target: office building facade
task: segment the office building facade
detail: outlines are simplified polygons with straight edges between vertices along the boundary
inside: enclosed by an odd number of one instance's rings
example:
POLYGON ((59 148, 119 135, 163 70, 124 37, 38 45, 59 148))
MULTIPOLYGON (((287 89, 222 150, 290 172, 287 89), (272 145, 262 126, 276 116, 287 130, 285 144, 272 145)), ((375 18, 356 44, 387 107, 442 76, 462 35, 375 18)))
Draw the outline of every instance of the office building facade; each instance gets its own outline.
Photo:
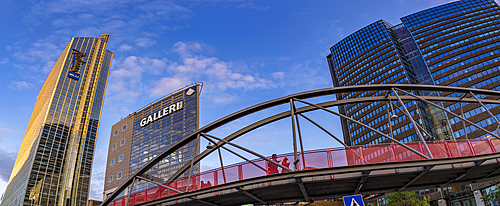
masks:
MULTIPOLYGON (((373 23, 355 32, 331 47, 331 54, 327 56, 334 86, 344 86, 370 84, 421 84, 476 88, 496 90, 500 89, 499 75, 500 31, 500 8, 494 0, 463 0, 446 4, 409 15, 401 18, 402 23, 394 26, 382 20, 373 23)), ((341 113, 390 134, 389 129, 392 125, 394 138, 408 143, 417 140, 413 126, 408 118, 396 107, 385 102, 343 105, 339 109, 341 113), (397 118, 388 123, 388 114, 397 114, 397 118)), ((471 126, 464 127, 457 118, 448 118, 446 114, 435 107, 419 102, 406 104, 414 119, 431 135, 427 140, 471 139, 485 137, 485 133, 471 126)), ((349 145, 357 145, 387 143, 391 141, 345 119, 341 119, 345 143, 349 145)), ((468 119, 488 129, 494 130, 495 122, 478 104, 463 104, 463 112, 468 119)), ((385 95, 385 92, 364 92, 337 95, 337 99, 385 95)), ((447 92, 436 93, 419 91, 417 95, 439 95, 444 97, 454 95, 447 92)), ((443 105, 448 109, 459 114, 460 110, 459 103, 443 105)), ((500 112, 499 108, 487 105, 497 117, 500 112)))
MULTIPOLYGON (((355 32, 332 46, 327 60, 335 87, 370 84, 422 84, 500 90, 500 8, 494 0, 461 0, 424 10, 401 18, 402 23, 395 25, 379 20, 355 32)), ((403 142, 419 141, 415 128, 408 117, 396 106, 384 101, 343 105, 338 108, 341 113, 379 130, 403 142)), ((458 118, 449 116, 435 107, 424 103, 414 101, 405 104, 414 120, 419 124, 419 130, 425 130, 429 135, 422 134, 427 141, 442 141, 460 139, 471 139, 487 137, 485 133, 470 125, 463 124, 458 118)), ((480 202, 481 187, 467 185, 461 186, 417 191, 417 193, 427 195, 439 193, 441 200, 431 203, 437 205, 474 205, 480 202)), ((389 139, 384 138, 345 118, 341 118, 344 141, 349 145, 357 145, 390 143, 389 139)), ((496 129, 496 121, 479 104, 441 103, 445 108, 460 115, 462 107, 465 118, 491 131, 496 129)), ((363 91, 365 92, 338 94, 336 99, 376 96, 384 96, 386 91, 363 91)), ((458 95, 447 92, 436 92, 414 91, 416 95, 426 95, 448 97, 458 95)), ((500 108, 492 105, 485 106, 500 120, 500 108)), ((378 205, 384 205, 383 198, 378 198, 378 205)), ((479 98, 491 98, 486 95, 479 98)))
MULTIPOLYGON (((124 118, 113 126, 109 145, 106 169, 106 179, 104 187, 104 198, 115 191, 121 184, 159 154, 168 148, 176 142, 196 131, 199 126, 199 95, 202 85, 197 83, 176 91, 157 100, 124 118)), ((176 172, 181 167, 193 158, 194 155, 199 154, 199 139, 190 143, 164 159, 145 174, 148 174, 166 180, 176 172)), ((143 182, 136 182, 131 193, 137 193, 155 185, 143 182)), ((196 164, 191 171, 186 172, 186 175, 199 173, 199 164, 196 164)), ((128 189, 118 196, 121 197, 128 194, 128 189)))
POLYGON ((2 201, 2 206, 35 205, 52 206, 87 205, 92 163, 100 116, 108 77, 113 55, 111 51, 106 50, 109 35, 105 34, 98 37, 74 37, 65 48, 49 74, 42 87, 30 120, 2 201))

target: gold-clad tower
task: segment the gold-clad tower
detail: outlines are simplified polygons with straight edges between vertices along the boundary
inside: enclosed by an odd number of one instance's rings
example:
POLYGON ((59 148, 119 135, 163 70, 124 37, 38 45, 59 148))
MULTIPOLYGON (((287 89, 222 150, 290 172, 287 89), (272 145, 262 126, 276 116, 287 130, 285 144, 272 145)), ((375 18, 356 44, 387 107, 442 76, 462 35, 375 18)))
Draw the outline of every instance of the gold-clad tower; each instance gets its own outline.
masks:
POLYGON ((73 37, 58 59, 42 87, 32 114, 3 198, 1 206, 24 205, 64 206, 75 205, 85 205, 88 197, 92 162, 103 100, 113 55, 113 52, 106 50, 109 34, 104 34, 98 37, 73 37))

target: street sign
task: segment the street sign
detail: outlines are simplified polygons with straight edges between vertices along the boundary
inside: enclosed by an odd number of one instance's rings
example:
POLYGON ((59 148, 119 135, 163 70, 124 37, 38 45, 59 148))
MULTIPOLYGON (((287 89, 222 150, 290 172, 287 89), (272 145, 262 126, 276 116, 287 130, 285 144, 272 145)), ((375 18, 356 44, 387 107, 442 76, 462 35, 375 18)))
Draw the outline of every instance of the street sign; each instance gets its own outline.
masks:
POLYGON ((365 206, 363 200, 362 196, 360 195, 353 195, 351 196, 345 196, 343 197, 344 203, 345 206, 365 206))

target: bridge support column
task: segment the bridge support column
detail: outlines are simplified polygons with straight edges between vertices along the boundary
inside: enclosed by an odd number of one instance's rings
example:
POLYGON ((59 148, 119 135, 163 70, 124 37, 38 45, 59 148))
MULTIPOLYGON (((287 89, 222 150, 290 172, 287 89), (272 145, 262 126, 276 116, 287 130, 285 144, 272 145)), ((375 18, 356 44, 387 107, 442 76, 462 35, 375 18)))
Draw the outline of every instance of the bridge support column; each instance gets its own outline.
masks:
POLYGON ((481 200, 482 194, 480 190, 476 190, 473 192, 474 194, 475 201, 477 206, 485 206, 485 205, 482 199, 481 200))

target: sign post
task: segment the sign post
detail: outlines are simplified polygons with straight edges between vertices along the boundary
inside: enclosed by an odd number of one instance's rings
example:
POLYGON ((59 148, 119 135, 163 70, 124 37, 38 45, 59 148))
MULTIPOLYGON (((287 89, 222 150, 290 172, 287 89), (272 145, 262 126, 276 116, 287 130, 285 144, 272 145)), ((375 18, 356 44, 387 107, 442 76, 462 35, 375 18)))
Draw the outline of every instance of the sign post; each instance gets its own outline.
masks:
POLYGON ((343 197, 344 203, 345 206, 365 206, 362 196, 359 193, 358 195, 346 196, 343 197))

